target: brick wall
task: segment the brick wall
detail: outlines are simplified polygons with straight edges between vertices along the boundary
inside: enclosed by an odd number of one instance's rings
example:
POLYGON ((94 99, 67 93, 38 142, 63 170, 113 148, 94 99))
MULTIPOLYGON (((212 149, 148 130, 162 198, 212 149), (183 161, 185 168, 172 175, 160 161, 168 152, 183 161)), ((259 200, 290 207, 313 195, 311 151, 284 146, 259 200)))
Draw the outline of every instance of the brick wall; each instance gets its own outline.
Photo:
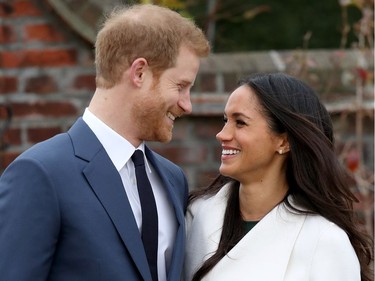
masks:
MULTIPOLYGON (((305 80, 314 87, 324 101, 333 117, 340 156, 344 164, 351 168, 357 182, 352 183, 360 202, 356 207, 363 218, 364 223, 371 232, 373 228, 373 180, 374 158, 374 106, 373 97, 374 91, 373 50, 286 50, 227 54, 214 54, 203 61, 192 93, 193 109, 194 113, 190 116, 181 118, 176 122, 173 141, 169 144, 149 143, 153 148, 173 161, 182 166, 187 175, 191 188, 197 188, 207 184, 217 173, 220 161, 220 147, 214 136, 222 127, 222 112, 228 93, 234 89, 237 79, 246 74, 257 72, 282 71, 295 75, 305 80)), ((6 126, 7 109, 11 108, 13 114, 9 127, 1 135, 0 169, 4 169, 12 160, 30 146, 61 132, 66 131, 87 106, 95 87, 95 74, 93 52, 93 46, 79 37, 50 9, 40 1, 28 0, 0 0, 0 106, 0 129, 6 126)))
MULTIPOLYGON (((31 145, 68 129, 87 104, 95 87, 95 71, 93 67, 93 48, 70 31, 59 18, 38 1, 17 0, 0 1, 0 105, 11 107, 13 115, 10 127, 3 136, 2 143, 6 144, 6 149, 1 153, 0 164, 3 170, 14 158, 31 145)), ((5 114, 4 108, 0 113, 1 120, 0 127, 4 126, 5 114)))

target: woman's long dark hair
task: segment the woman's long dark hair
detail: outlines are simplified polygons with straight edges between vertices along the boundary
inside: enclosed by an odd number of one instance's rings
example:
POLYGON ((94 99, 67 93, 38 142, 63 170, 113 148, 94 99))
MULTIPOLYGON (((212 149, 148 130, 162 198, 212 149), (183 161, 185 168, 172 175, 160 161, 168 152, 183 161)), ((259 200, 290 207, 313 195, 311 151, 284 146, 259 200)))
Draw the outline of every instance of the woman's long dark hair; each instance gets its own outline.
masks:
MULTIPOLYGON (((361 268, 361 281, 372 281, 371 263, 373 259, 372 238, 358 230, 358 224, 353 208, 353 203, 358 201, 351 192, 346 171, 339 162, 334 150, 333 126, 329 114, 318 98, 314 91, 302 81, 282 73, 250 76, 240 81, 239 85, 247 85, 254 91, 256 95, 270 127, 275 134, 287 132, 290 150, 287 160, 287 167, 286 174, 289 190, 284 202, 291 210, 301 213, 319 214, 342 228, 347 234, 359 259, 361 268), (298 210, 288 202, 288 195, 292 196, 295 203, 307 211, 298 210)), ((195 274, 192 281, 201 280, 232 248, 242 237, 242 220, 238 204, 238 191, 239 183, 232 179, 219 175, 212 184, 205 188, 192 192, 189 198, 190 202, 199 197, 217 193, 224 184, 231 182, 235 186, 231 190, 226 211, 224 217, 224 225, 218 249, 201 267, 195 274)))

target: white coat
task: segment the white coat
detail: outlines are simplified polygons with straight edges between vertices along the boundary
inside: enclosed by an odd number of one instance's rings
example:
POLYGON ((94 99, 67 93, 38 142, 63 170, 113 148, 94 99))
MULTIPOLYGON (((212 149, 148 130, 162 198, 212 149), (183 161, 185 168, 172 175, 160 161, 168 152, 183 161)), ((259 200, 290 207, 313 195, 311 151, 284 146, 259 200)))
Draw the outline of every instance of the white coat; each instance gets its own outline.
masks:
MULTIPOLYGON (((241 239, 238 243, 202 280, 207 281, 360 281, 360 267, 358 259, 346 233, 335 224, 318 215, 295 214, 288 210, 283 203, 269 212, 256 226, 241 239)), ((190 281, 193 275, 203 262, 209 258, 217 249, 220 239, 224 215, 227 203, 227 194, 231 184, 227 184, 214 196, 206 198, 201 198, 195 201, 189 206, 186 219, 187 223, 187 234, 186 257, 184 273, 184 281, 190 281)))

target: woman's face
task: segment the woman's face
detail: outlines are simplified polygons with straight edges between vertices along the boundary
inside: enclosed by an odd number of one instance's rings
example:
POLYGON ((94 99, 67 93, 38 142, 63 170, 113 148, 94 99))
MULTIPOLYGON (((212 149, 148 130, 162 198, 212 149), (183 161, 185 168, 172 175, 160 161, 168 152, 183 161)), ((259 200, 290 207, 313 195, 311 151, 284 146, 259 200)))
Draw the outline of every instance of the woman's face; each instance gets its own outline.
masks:
POLYGON ((280 146, 283 142, 283 138, 272 132, 263 113, 261 111, 261 107, 255 94, 249 86, 243 85, 236 89, 230 96, 227 102, 224 112, 224 118, 225 124, 223 128, 216 136, 222 145, 222 151, 220 173, 235 179, 243 183, 248 182, 261 181, 269 175, 279 172, 280 168, 280 156, 279 154, 280 146))

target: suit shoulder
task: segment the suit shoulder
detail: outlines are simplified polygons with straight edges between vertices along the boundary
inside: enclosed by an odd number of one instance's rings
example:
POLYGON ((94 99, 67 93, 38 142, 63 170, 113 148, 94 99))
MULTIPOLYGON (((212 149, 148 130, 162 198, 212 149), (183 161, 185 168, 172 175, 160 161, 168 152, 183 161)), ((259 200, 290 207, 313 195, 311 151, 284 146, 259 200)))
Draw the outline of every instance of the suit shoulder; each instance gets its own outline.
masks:
POLYGON ((62 133, 51 137, 51 138, 36 144, 27 149, 21 155, 16 158, 16 160, 26 159, 45 160, 43 161, 51 160, 56 161, 56 159, 60 159, 65 156, 66 156, 68 151, 72 149, 71 139, 67 133, 62 133))
POLYGON ((171 171, 172 173, 176 173, 176 172, 184 174, 182 168, 178 165, 163 156, 152 150, 149 150, 152 156, 158 163, 160 165, 164 168, 171 171))
POLYGON ((179 167, 179 166, 170 160, 156 152, 152 150, 151 151, 153 155, 157 160, 162 162, 167 165, 170 165, 175 167, 179 167))

